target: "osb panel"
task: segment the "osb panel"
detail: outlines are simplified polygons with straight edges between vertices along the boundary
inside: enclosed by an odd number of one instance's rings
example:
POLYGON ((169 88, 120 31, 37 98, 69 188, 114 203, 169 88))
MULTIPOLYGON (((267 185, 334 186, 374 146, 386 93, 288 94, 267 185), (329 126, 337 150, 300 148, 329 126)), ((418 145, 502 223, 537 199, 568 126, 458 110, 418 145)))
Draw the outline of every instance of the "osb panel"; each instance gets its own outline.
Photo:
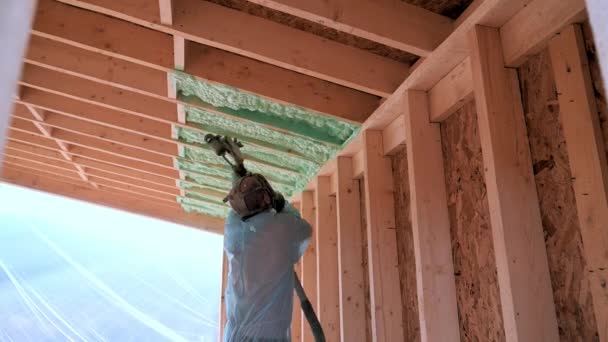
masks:
POLYGON ((549 54, 547 50, 533 57, 519 69, 522 97, 539 200, 557 316, 561 341, 597 341, 598 339, 591 294, 585 270, 586 264, 584 259, 583 250, 567 151, 559 116, 559 106, 557 101, 556 88, 549 54))
POLYGON ((314 34, 327 39, 368 51, 375 54, 408 64, 414 63, 419 58, 412 54, 396 49, 356 36, 333 29, 305 19, 255 4, 245 0, 207 0, 207 1, 244 12, 304 31, 314 34))
POLYGON ((471 4, 473 0, 400 0, 402 1, 416 6, 421 7, 433 12, 455 19, 459 17, 470 4, 471 4))
POLYGON ((404 341, 420 341, 420 332, 418 312, 416 274, 413 235, 411 221, 410 198, 410 193, 408 177, 408 166, 406 149, 403 149, 392 157, 392 166, 394 187, 396 230, 397 245, 401 291, 402 297, 404 336, 404 341))
POLYGON ((362 267, 364 271, 364 280, 363 282, 365 298, 366 326, 366 341, 372 341, 371 334, 371 308, 370 297, 369 274, 368 260, 369 260, 368 252, 367 223, 365 194, 363 181, 359 181, 360 204, 362 239, 362 267))
POLYGON ((454 265, 461 341, 505 341, 504 334, 490 220, 483 171, 482 156, 476 114, 475 103, 471 101, 441 124, 442 147, 444 159, 454 265))
MULTIPOLYGON (((594 91, 598 108, 600 121, 605 145, 608 154, 608 103, 605 88, 601 76, 600 68, 594 42, 592 31, 588 22, 586 22, 582 25, 583 31, 583 35, 585 39, 585 45, 590 68, 592 81, 593 81, 594 91)), ((608 67, 608 65, 604 67, 608 67)))

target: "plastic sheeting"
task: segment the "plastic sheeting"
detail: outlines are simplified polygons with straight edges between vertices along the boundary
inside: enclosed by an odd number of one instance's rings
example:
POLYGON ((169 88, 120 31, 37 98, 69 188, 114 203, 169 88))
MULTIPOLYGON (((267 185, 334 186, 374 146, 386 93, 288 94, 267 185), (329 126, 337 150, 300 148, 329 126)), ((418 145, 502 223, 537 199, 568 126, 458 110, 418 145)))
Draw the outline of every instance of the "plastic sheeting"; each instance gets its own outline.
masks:
POLYGON ((0 341, 218 341, 218 317, 221 280, 222 236, 212 234, 41 193, 0 184, 0 341))

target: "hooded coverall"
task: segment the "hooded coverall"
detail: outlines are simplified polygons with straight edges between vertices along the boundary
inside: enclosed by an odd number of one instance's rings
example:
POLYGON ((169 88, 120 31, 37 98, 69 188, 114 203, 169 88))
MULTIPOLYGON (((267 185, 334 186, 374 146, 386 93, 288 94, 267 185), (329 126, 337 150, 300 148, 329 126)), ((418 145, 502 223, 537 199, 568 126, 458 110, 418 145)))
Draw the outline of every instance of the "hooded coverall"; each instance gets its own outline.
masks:
POLYGON ((225 297, 227 321, 224 336, 224 342, 246 342, 291 341, 291 322, 294 292, 294 265, 302 255, 309 244, 312 231, 311 227, 290 204, 286 203, 285 208, 279 213, 272 209, 243 220, 232 210, 226 220, 224 238, 224 249, 228 259, 229 267, 225 297))

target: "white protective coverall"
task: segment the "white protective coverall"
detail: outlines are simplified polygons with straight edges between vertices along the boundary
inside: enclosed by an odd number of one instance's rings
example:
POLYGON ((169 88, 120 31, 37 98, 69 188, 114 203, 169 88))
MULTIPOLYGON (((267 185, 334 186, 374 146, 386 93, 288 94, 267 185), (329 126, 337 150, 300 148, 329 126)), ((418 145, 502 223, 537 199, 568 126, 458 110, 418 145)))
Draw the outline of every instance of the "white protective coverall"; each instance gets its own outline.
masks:
POLYGON ((249 218, 243 221, 232 209, 226 221, 224 236, 224 249, 228 259, 229 269, 225 296, 227 321, 224 334, 224 342, 248 342, 291 341, 291 322, 294 292, 294 265, 302 255, 309 244, 312 232, 311 226, 303 219, 294 207, 287 202, 284 209, 279 213, 272 209, 249 218))

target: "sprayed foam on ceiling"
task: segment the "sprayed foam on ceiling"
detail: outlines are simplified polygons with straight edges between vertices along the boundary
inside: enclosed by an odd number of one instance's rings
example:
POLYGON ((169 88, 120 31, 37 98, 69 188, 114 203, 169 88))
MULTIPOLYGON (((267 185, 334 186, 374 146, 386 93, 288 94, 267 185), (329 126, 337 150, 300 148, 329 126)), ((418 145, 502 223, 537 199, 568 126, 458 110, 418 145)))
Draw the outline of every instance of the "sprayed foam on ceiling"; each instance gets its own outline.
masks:
POLYGON ((227 193, 231 186, 231 171, 222 158, 217 156, 204 143, 204 134, 211 133, 236 137, 244 143, 243 153, 246 159, 246 168, 251 172, 263 174, 271 183, 274 189, 288 197, 302 190, 315 175, 323 164, 359 133, 359 125, 311 111, 297 106, 280 103, 227 86, 201 81, 183 72, 177 71, 171 75, 180 100, 193 106, 185 106, 186 126, 173 126, 173 136, 184 145, 175 161, 176 168, 180 170, 183 178, 178 184, 184 191, 184 197, 178 197, 178 201, 187 212, 197 212, 224 218, 229 209, 218 196, 209 196, 209 190, 227 193))

